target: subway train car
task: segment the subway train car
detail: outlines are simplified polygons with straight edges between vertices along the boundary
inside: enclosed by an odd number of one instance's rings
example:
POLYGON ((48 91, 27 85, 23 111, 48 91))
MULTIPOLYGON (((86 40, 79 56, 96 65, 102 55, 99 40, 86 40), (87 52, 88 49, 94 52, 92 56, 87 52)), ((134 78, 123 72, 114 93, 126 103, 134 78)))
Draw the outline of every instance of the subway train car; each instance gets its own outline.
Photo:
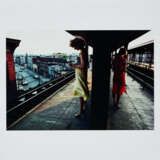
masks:
POLYGON ((135 42, 130 45, 129 43, 128 52, 128 65, 127 72, 132 76, 144 84, 144 86, 148 87, 149 89, 154 90, 154 41, 151 36, 150 31, 147 36, 145 35, 134 41, 135 42))
POLYGON ((151 40, 150 41, 143 43, 142 44, 137 46, 134 48, 128 50, 128 60, 129 64, 133 64, 139 66, 139 67, 143 67, 148 68, 154 70, 154 52, 153 54, 154 50, 154 42, 155 41, 151 40))

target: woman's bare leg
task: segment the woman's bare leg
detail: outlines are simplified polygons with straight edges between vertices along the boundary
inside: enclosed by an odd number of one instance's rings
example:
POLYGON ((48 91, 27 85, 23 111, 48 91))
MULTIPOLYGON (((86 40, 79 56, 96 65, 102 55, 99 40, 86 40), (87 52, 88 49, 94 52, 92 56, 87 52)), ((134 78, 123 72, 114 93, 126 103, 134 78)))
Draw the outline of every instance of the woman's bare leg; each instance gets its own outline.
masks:
POLYGON ((83 113, 83 109, 84 103, 83 97, 80 97, 80 114, 83 113))
POLYGON ((83 109, 83 113, 86 111, 87 107, 87 101, 84 101, 83 109))
POLYGON ((115 95, 116 97, 115 93, 112 92, 113 101, 113 105, 117 104, 116 103, 115 95))
POLYGON ((117 104, 116 102, 118 109, 120 107, 119 104, 120 96, 122 95, 118 94, 117 95, 117 104))
POLYGON ((76 118, 79 118, 83 112, 83 109, 84 101, 82 97, 80 97, 80 112, 79 112, 76 114, 75 115, 76 118))

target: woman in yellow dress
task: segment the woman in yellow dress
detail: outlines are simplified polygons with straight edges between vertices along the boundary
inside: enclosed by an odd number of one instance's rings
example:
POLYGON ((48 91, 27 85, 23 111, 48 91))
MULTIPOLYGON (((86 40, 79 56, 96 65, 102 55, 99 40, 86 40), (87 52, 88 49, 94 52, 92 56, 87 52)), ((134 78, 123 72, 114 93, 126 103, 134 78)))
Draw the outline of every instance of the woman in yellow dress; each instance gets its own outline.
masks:
POLYGON ((80 50, 79 56, 80 60, 80 64, 75 65, 75 64, 70 63, 69 65, 75 68, 75 78, 76 78, 73 91, 73 95, 77 97, 80 97, 80 112, 74 116, 79 117, 80 117, 82 113, 84 113, 86 109, 86 102, 89 96, 89 93, 87 83, 87 78, 88 60, 88 49, 85 41, 81 38, 76 38, 70 41, 70 46, 75 49, 78 50, 80 50))

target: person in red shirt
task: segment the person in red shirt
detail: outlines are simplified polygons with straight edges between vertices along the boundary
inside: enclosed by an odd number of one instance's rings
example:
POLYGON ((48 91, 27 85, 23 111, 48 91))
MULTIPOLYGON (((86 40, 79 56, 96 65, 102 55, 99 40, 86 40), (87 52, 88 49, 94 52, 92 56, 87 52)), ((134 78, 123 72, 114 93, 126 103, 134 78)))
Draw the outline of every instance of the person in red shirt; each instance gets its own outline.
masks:
POLYGON ((115 57, 115 58, 112 63, 113 67, 114 74, 113 79, 113 86, 112 90, 113 98, 113 103, 114 105, 117 109, 120 108, 119 104, 120 96, 121 96, 123 92, 128 93, 126 92, 125 83, 125 74, 126 62, 126 58, 124 57, 126 57, 125 53, 126 55, 126 50, 125 48, 121 48, 119 51, 119 52, 115 57))

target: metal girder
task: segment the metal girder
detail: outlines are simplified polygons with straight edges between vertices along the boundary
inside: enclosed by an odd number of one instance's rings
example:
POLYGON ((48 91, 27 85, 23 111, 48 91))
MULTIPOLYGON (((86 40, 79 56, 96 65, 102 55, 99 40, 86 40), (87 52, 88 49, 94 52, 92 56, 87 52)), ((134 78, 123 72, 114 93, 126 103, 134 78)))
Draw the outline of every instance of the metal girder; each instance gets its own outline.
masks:
POLYGON ((123 45, 125 45, 129 43, 131 41, 148 32, 150 30, 67 30, 67 32, 75 36, 81 36, 85 38, 87 40, 88 44, 89 45, 93 47, 93 46, 97 44, 106 45, 106 48, 110 48, 111 51, 113 51, 119 48, 123 45))

